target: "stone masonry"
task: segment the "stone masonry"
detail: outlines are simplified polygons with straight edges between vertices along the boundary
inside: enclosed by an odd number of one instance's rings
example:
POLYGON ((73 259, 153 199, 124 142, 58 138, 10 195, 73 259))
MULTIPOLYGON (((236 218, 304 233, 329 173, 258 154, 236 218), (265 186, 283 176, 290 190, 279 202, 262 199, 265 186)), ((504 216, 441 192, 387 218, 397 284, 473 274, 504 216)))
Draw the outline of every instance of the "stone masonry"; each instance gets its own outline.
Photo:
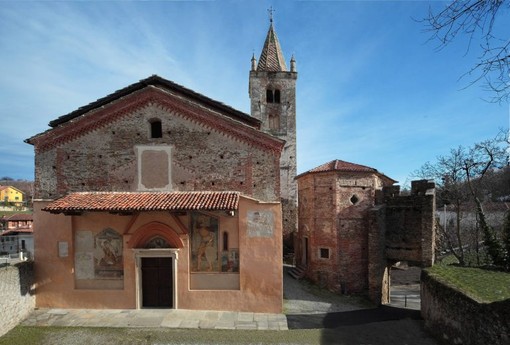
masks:
POLYGON ((421 313, 425 323, 425 328, 445 343, 453 344, 476 345, 480 344, 503 345, 510 344, 510 299, 489 303, 481 303, 462 292, 436 279, 425 270, 422 274, 421 281, 421 313))
POLYGON ((0 310, 2 310, 2 316, 0 319, 0 336, 6 333, 15 326, 32 312, 35 306, 35 295, 33 289, 33 262, 24 262, 15 265, 2 267, 0 269, 0 310))
POLYGON ((255 57, 252 58, 252 65, 249 78, 249 94, 251 102, 251 115, 262 122, 261 130, 285 141, 285 145, 280 158, 280 190, 283 213, 284 244, 288 248, 293 248, 292 234, 297 230, 297 184, 295 180, 297 167, 296 150, 296 87, 297 75, 294 58, 292 58, 290 72, 286 66, 284 57, 272 21, 257 65, 255 57))
POLYGON ((435 250, 435 183, 427 180, 412 181, 410 195, 400 195, 400 186, 387 186, 377 195, 378 203, 369 213, 369 270, 368 274, 369 288, 369 296, 372 301, 382 303, 389 303, 390 277, 390 267, 398 261, 406 261, 413 265, 424 267, 432 266, 434 262, 435 250))
MULTIPOLYGON (((55 128, 52 132, 59 132, 55 141, 69 139, 59 145, 46 147, 35 138, 30 139, 36 148, 35 175, 35 199, 54 199, 70 192, 91 191, 138 191, 137 171, 139 167, 135 148, 140 145, 168 148, 171 163, 170 172, 172 184, 165 189, 182 191, 199 190, 219 191, 224 190, 238 191, 262 200, 275 201, 280 198, 279 173, 279 149, 269 150, 252 140, 244 133, 227 133, 220 126, 229 120, 220 117, 205 123, 182 109, 178 94, 164 94, 169 91, 148 87, 102 109, 95 110, 85 118, 80 118, 55 128), (153 119, 158 119, 162 125, 162 134, 160 138, 151 138, 150 124, 153 119), (109 123, 100 124, 108 118, 109 123)), ((246 131, 249 135, 258 130, 247 127, 246 131)), ((272 139, 268 138, 268 146, 272 145, 272 139)))

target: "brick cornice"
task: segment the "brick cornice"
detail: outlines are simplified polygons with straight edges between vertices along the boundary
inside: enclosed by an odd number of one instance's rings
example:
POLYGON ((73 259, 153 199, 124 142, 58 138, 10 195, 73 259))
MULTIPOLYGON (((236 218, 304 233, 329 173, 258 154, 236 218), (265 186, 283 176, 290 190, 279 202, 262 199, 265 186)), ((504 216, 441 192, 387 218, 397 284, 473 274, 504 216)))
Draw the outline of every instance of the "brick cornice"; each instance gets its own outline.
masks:
POLYGON ((34 145, 36 152, 43 152, 62 145, 108 125, 151 104, 156 104, 178 116, 200 124, 234 139, 244 142, 249 145, 271 151, 279 155, 283 147, 284 142, 261 131, 195 103, 191 100, 175 95, 152 86, 148 87, 117 100, 107 105, 84 114, 64 124, 33 137, 28 141, 34 145))

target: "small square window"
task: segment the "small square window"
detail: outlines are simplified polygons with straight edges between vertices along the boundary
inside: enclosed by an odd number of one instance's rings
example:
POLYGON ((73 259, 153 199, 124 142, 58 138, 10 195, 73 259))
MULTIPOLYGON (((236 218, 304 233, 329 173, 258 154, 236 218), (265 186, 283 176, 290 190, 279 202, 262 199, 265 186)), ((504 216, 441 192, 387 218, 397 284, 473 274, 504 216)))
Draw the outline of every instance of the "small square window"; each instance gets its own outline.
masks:
POLYGON ((329 259, 329 248, 320 248, 320 254, 319 252, 320 258, 325 259, 329 259))

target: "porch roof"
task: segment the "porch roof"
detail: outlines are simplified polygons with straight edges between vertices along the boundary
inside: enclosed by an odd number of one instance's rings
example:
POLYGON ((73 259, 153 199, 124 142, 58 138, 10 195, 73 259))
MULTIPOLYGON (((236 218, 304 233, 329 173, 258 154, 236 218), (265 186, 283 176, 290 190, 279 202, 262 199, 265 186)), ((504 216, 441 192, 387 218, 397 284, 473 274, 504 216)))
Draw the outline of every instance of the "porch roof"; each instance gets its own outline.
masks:
POLYGON ((127 213, 145 211, 173 211, 196 210, 217 210, 234 211, 238 209, 239 203, 240 193, 235 191, 192 191, 182 192, 179 191, 175 192, 78 192, 69 194, 52 202, 41 210, 52 213, 77 214, 87 211, 121 213, 127 213))

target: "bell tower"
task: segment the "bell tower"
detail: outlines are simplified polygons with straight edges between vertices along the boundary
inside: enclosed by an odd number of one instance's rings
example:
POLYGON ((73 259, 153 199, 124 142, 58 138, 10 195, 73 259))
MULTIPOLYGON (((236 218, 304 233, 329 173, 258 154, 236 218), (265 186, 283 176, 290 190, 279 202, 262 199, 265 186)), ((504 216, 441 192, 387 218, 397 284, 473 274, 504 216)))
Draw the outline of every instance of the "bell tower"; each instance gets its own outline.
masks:
POLYGON ((280 44, 273 25, 272 9, 270 12, 270 25, 258 63, 254 55, 252 56, 249 80, 249 94, 251 102, 251 115, 262 122, 262 130, 285 141, 284 149, 280 158, 280 175, 281 197, 283 212, 283 222, 284 244, 288 247, 293 247, 292 233, 297 229, 297 184, 295 180, 296 174, 296 85, 297 78, 296 65, 293 55, 290 61, 290 69, 288 71, 280 44))

